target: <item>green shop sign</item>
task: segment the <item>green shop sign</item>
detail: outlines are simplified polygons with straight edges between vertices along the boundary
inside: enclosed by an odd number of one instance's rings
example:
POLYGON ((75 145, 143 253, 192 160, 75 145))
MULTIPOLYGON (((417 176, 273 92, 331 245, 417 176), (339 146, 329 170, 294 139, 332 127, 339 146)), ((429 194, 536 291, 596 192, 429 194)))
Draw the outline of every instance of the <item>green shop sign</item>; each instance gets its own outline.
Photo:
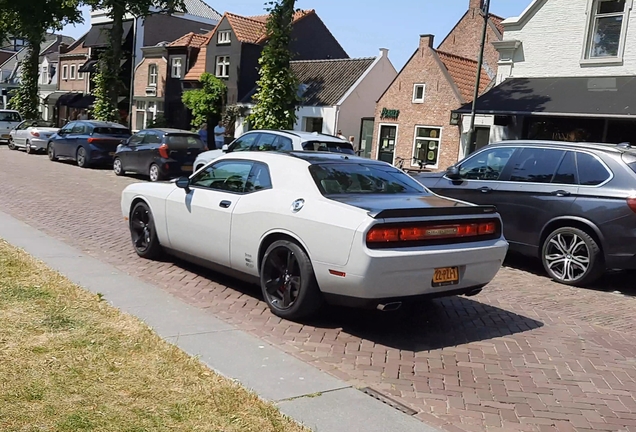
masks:
POLYGON ((397 120, 399 116, 400 112, 399 110, 383 108, 381 112, 381 119, 388 119, 397 120))

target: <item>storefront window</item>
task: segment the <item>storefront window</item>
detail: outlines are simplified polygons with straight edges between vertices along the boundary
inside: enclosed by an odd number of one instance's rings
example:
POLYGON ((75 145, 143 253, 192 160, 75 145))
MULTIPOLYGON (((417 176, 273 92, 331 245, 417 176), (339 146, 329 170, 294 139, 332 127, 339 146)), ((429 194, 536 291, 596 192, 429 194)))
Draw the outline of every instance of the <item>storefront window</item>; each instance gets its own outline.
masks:
POLYGON ((423 127, 417 126, 415 130, 415 137, 412 166, 417 166, 421 162, 429 166, 438 166, 439 152, 442 129, 434 127, 423 127))
POLYGON ((573 142, 602 142, 605 123, 604 119, 569 118, 559 117, 529 117, 526 122, 526 128, 523 139, 540 140, 568 141, 573 142))

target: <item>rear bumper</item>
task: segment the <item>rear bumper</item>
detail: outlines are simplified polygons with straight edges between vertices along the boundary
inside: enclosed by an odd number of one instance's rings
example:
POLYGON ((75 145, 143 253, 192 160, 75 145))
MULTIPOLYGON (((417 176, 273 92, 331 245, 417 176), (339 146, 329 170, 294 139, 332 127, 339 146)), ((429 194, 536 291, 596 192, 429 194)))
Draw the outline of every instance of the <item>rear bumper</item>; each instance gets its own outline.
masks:
POLYGON ((191 175, 193 172, 194 160, 189 162, 181 162, 171 159, 159 161, 160 170, 162 175, 166 177, 178 176, 183 175, 191 175))
POLYGON ((389 299, 415 297, 436 297, 469 292, 484 286, 492 280, 500 269, 508 249, 508 243, 503 238, 485 242, 396 250, 370 250, 363 247, 352 251, 348 265, 340 267, 322 263, 313 263, 317 280, 321 290, 327 297, 338 298, 338 296, 365 300, 370 303, 377 303, 389 299), (459 282, 452 285, 434 287, 433 278, 436 268, 459 267, 459 282))
POLYGON ((47 149, 48 141, 47 139, 35 138, 34 138, 29 141, 30 145, 30 147, 34 150, 38 150, 38 151, 47 149))
POLYGON ((99 149, 92 147, 90 153, 90 163, 103 164, 112 163, 115 154, 115 150, 109 150, 99 149))

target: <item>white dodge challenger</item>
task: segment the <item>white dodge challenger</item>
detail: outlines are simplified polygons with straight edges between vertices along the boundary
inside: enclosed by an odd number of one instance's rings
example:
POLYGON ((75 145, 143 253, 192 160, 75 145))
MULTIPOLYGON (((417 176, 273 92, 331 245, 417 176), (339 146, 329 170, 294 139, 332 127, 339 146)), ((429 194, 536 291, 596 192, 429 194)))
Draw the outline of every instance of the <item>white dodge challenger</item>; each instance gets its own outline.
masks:
POLYGON ((316 152, 243 152, 224 155, 193 174, 170 182, 132 184, 123 191, 121 205, 124 218, 128 221, 134 248, 141 257, 152 259, 165 252, 230 275, 259 284, 266 302, 275 315, 290 319, 301 319, 316 312, 325 303, 393 310, 418 298, 477 294, 498 273, 509 246, 503 237, 501 220, 494 207, 473 205, 435 195, 405 173, 386 163, 347 155, 316 152))

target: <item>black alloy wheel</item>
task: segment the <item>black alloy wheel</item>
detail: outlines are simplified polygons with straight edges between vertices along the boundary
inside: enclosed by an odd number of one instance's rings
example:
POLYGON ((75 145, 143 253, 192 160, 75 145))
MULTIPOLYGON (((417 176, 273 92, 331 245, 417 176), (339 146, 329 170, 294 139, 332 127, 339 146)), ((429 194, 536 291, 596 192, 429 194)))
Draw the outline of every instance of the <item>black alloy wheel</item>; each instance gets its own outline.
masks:
POLYGON ((147 204, 143 202, 139 202, 133 208, 130 218, 129 224, 133 245, 137 254, 141 257, 151 259, 158 257, 163 252, 157 236, 153 216, 147 204))

